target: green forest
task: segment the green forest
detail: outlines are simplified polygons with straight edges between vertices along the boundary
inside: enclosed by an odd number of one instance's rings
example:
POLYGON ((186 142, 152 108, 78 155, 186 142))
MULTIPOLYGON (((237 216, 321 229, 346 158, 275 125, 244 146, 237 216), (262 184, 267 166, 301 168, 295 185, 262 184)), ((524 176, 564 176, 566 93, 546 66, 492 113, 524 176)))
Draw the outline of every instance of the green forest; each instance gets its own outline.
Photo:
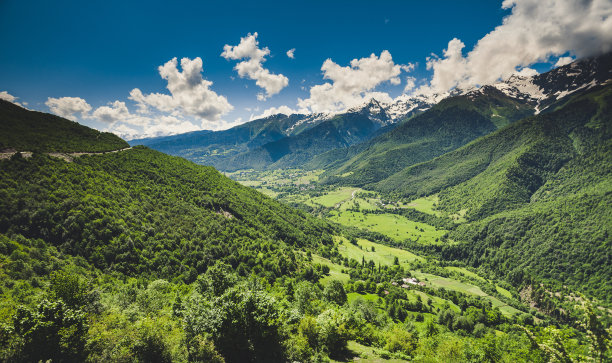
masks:
POLYGON ((535 115, 533 104, 485 86, 481 92, 447 98, 428 110, 412 114, 388 129, 354 113, 290 131, 303 116, 272 117, 222 132, 199 132, 146 141, 172 149, 174 140, 185 140, 192 146, 204 139, 211 143, 193 152, 228 153, 211 161, 243 160, 242 167, 262 166, 228 173, 141 145, 130 146, 120 138, 56 116, 28 110, 0 100, 0 246, 0 362, 366 362, 612 362, 612 297, 610 256, 612 219, 612 84, 592 86, 549 104, 549 108, 535 115), (57 153, 74 153, 69 159, 57 153))

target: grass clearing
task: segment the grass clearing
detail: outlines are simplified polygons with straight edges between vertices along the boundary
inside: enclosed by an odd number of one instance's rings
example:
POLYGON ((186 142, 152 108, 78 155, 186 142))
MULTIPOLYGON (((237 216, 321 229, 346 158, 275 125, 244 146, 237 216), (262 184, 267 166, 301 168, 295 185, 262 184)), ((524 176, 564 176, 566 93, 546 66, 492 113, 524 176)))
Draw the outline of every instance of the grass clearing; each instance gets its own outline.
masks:
POLYGON ((336 237, 336 241, 338 242, 338 249, 341 255, 345 257, 354 259, 360 262, 364 257, 366 261, 373 260, 378 265, 392 265, 396 256, 398 257, 399 262, 402 267, 409 267, 411 262, 420 261, 425 261, 425 259, 408 251, 379 244, 363 239, 357 239, 358 246, 352 244, 346 239, 342 237, 336 237))
POLYGON ((481 281, 486 282, 487 280, 479 275, 467 269, 462 267, 448 266, 444 269, 451 271, 459 273, 468 277, 471 277, 477 279, 481 281))
POLYGON ((428 299, 432 301, 432 306, 435 308, 442 308, 447 302, 451 308, 457 312, 460 312, 460 308, 455 304, 452 301, 443 299, 442 298, 429 295, 421 291, 409 289, 410 290, 406 290, 407 295, 410 302, 412 303, 416 302, 418 296, 420 296, 423 303, 425 305, 428 299))
POLYGON ((362 299, 364 300, 373 302, 377 304, 383 300, 378 296, 379 295, 368 293, 362 294, 354 292, 350 292, 352 293, 347 293, 347 299, 349 304, 358 299, 362 299))
POLYGON ((512 298, 513 297, 511 292, 504 288, 496 285, 496 288, 497 292, 503 296, 510 298, 512 298))
POLYGON ((400 207, 407 208, 412 208, 423 213, 431 214, 432 215, 441 216, 443 213, 434 209, 439 200, 438 195, 432 195, 430 196, 424 197, 416 199, 406 204, 402 203, 400 207))
POLYGON ((352 226, 369 230, 383 234, 392 238, 397 241, 402 241, 409 239, 425 244, 435 244, 440 242, 435 240, 440 238, 447 232, 444 230, 438 230, 433 226, 423 223, 411 221, 405 217, 394 214, 365 214, 361 212, 345 211, 332 211, 328 219, 337 223, 348 226, 352 226))
POLYGON ((326 285, 333 280, 337 280, 345 284, 350 280, 350 276, 347 274, 342 272, 343 268, 342 266, 334 263, 327 259, 317 255, 312 254, 312 258, 314 263, 320 264, 324 265, 329 266, 330 270, 329 275, 325 276, 320 279, 321 284, 326 285))
POLYGON ((342 361, 330 360, 334 363, 339 362, 349 362, 372 363, 403 363, 407 361, 398 359, 389 359, 381 358, 381 355, 385 355, 390 354, 386 350, 379 348, 371 346, 371 347, 363 345, 354 341, 348 341, 348 349, 353 353, 354 357, 350 359, 342 361))
POLYGON ((341 188, 331 191, 324 195, 318 197, 312 198, 312 202, 322 205, 326 207, 334 207, 338 204, 350 200, 354 194, 352 193, 357 193, 363 191, 362 189, 358 188, 341 187, 341 188))
POLYGON ((443 288, 477 296, 484 297, 492 302, 492 305, 499 308, 503 315, 509 316, 520 312, 520 311, 508 305, 496 298, 488 295, 477 286, 451 279, 417 271, 412 271, 412 274, 420 280, 425 282, 428 285, 437 288, 443 288))

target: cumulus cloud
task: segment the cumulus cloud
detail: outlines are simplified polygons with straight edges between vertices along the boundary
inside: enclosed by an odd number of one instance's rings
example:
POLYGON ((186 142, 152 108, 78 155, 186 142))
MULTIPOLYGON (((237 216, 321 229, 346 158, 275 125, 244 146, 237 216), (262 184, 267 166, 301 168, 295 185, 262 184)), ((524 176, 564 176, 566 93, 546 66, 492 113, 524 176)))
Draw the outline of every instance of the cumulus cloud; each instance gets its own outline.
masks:
POLYGON ((217 94, 209 88, 213 83, 202 78, 203 64, 200 57, 194 59, 182 58, 181 63, 182 71, 179 71, 177 58, 174 58, 158 68, 161 77, 167 81, 167 88, 171 94, 153 93, 145 95, 140 89, 136 88, 131 91, 129 98, 137 103, 141 113, 149 113, 149 107, 153 107, 163 112, 179 112, 205 120, 210 121, 219 120, 222 115, 232 110, 233 106, 228 101, 226 97, 217 94))
POLYGON ((55 98, 49 97, 45 103, 46 106, 48 106, 51 112, 59 116, 72 120, 76 120, 76 114, 80 114, 83 118, 87 117, 92 108, 85 100, 79 97, 67 97, 55 98))
MULTIPOLYGON (((235 46, 225 45, 221 56, 229 60, 244 60, 236 64, 234 68, 238 73, 241 78, 247 77, 252 80, 256 80, 256 85, 265 90, 265 94, 261 93, 256 97, 260 100, 265 100, 266 98, 278 93, 287 86, 289 81, 287 77, 281 74, 272 74, 269 70, 264 68, 262 63, 266 61, 266 56, 270 54, 270 50, 266 47, 260 50, 257 39, 258 33, 256 32, 252 34, 250 32, 246 37, 242 37, 239 44, 235 46)), ((294 51, 290 50, 287 54, 291 59, 294 51)))
POLYGON ((1 93, 0 91, 0 99, 3 100, 13 103, 16 103, 17 97, 14 96, 10 94, 6 91, 2 91, 1 93))
POLYGON ((99 107, 93 112, 92 116, 96 119, 102 122, 108 123, 112 123, 116 122, 121 121, 127 122, 131 115, 125 103, 121 101, 115 101, 107 106, 103 106, 99 107))
POLYGON ((251 120, 259 119, 267 117, 278 114, 283 114, 288 115, 300 113, 298 111, 289 107, 285 105, 282 105, 278 107, 271 107, 265 110, 260 114, 257 115, 251 114, 250 119, 251 120))
POLYGON ((302 112, 329 112, 340 111, 364 102, 372 98, 385 102, 391 99, 388 94, 380 92, 372 92, 376 87, 384 82, 388 82, 393 85, 399 85, 401 81, 399 76, 402 71, 411 71, 415 66, 411 64, 407 65, 395 64, 390 53, 384 49, 379 56, 372 54, 368 57, 352 60, 349 66, 343 67, 328 59, 322 65, 323 78, 332 81, 311 87, 309 99, 298 99, 298 106, 302 112))
POLYGON ((607 0, 563 1, 557 0, 504 0, 501 6, 505 9, 511 9, 511 14, 504 18, 503 23, 479 40, 472 50, 465 57, 463 53, 464 43, 456 38, 451 40, 443 53, 443 57, 431 56, 427 62, 427 68, 434 71, 430 84, 419 88, 418 93, 440 93, 456 87, 464 88, 491 83, 501 78, 506 78, 525 67, 538 62, 547 61, 550 57, 559 56, 569 51, 577 57, 584 57, 606 52, 612 50, 612 2, 607 0))
POLYGON ((174 115, 131 113, 125 103, 117 100, 105 106, 98 107, 92 114, 92 118, 105 123, 109 124, 107 130, 127 139, 162 136, 200 130, 201 128, 190 121, 183 119, 180 115, 174 116, 174 115))
POLYGON ((286 52, 286 53, 289 58, 294 59, 294 53, 296 49, 294 48, 291 49, 286 52))
POLYGON ((406 84, 404 90, 405 94, 406 93, 414 89, 416 84, 416 78, 411 76, 410 76, 406 78, 406 84))
POLYGON ((531 77, 536 75, 539 74, 537 70, 527 67, 525 67, 518 71, 514 73, 516 74, 523 77, 531 77))
POLYGON ((571 57, 560 57, 557 61, 555 65, 555 67, 560 67, 568 64, 573 62, 574 59, 571 57))

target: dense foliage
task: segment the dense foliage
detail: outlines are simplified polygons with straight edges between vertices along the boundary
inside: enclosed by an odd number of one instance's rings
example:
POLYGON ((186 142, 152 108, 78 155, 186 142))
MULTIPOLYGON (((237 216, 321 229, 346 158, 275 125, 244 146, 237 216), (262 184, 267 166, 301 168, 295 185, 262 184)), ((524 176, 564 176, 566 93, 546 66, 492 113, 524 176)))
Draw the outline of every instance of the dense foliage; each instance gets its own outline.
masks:
POLYGON ((113 134, 95 130, 54 115, 28 110, 4 100, 0 100, 0 150, 13 149, 20 151, 59 152, 101 152, 121 149, 129 146, 125 141, 113 134))
POLYGON ((20 234, 30 238, 39 238, 69 254, 82 256, 96 267, 131 274, 152 275, 169 279, 178 277, 190 282, 209 265, 219 259, 226 260, 243 275, 255 271, 272 277, 295 273, 299 266, 294 248, 313 247, 331 243, 330 230, 326 223, 283 205, 226 178, 210 167, 202 167, 181 159, 140 147, 113 154, 80 157, 69 163, 43 155, 35 155, 30 159, 14 158, 0 162, 0 233, 20 234))
POLYGON ((575 97, 556 111, 525 119, 434 160, 411 167, 376 185, 378 190, 406 197, 425 195, 439 192, 439 209, 452 214, 464 210, 466 218, 472 222, 456 228, 449 237, 466 243, 448 248, 442 253, 445 258, 463 260, 509 277, 518 273, 532 274, 549 280, 562 281, 593 295, 608 300, 611 295, 609 284, 602 284, 612 273, 607 262, 611 241, 610 237, 611 176, 612 87, 596 89, 575 97))

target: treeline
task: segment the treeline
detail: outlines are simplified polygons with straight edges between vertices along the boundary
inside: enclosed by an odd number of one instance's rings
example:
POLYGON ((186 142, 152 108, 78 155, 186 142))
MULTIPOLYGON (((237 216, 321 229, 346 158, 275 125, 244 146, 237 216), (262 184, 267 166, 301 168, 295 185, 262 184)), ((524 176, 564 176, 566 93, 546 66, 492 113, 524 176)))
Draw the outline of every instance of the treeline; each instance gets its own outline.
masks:
POLYGON ((98 131, 69 120, 50 114, 28 110, 5 100, 0 100, 0 150, 9 149, 20 151, 49 152, 100 152, 116 150, 129 147, 128 143, 112 133, 98 131))

